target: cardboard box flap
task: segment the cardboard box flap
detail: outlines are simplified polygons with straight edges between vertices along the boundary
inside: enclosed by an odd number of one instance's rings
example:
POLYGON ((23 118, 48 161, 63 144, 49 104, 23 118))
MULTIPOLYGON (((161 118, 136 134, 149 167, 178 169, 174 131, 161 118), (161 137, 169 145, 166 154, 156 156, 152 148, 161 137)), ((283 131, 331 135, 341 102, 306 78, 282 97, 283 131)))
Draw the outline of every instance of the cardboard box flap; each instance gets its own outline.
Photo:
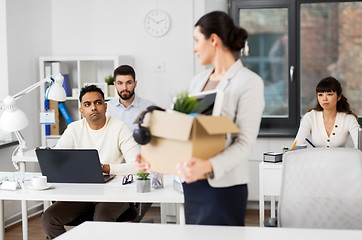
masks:
POLYGON ((150 131, 153 136, 161 137, 166 139, 170 139, 186 141, 190 138, 194 118, 185 114, 174 112, 153 111, 151 116, 150 121, 147 125, 149 126, 150 131))
POLYGON ((201 116, 196 118, 202 127, 206 130, 208 134, 213 134, 234 133, 239 133, 239 130, 237 126, 231 121, 229 117, 225 116, 214 117, 208 116, 201 116))

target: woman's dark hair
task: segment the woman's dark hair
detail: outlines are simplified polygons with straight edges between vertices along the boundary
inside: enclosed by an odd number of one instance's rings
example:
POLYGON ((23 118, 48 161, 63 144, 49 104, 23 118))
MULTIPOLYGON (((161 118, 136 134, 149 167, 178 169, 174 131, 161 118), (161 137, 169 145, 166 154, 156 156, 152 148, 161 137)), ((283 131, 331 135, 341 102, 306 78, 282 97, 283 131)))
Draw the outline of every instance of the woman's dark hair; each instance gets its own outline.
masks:
POLYGON ((104 94, 102 90, 98 87, 95 85, 88 85, 84 87, 83 87, 80 92, 79 101, 82 102, 82 98, 86 93, 91 92, 96 92, 100 93, 103 99, 104 99, 104 94))
MULTIPOLYGON (((341 85, 339 81, 333 77, 326 77, 319 82, 316 87, 316 94, 324 92, 335 92, 337 93, 337 97, 340 97, 340 99, 337 103, 337 112, 342 112, 353 115, 358 119, 357 115, 350 109, 350 106, 347 99, 342 93, 342 89, 341 85)), ((323 107, 322 109, 317 99, 317 103, 315 107, 309 110, 323 111, 323 107)))
POLYGON ((199 26, 201 32, 205 37, 207 39, 214 33, 221 39, 223 43, 230 51, 235 52, 240 50, 245 47, 245 43, 248 37, 248 33, 245 29, 235 26, 233 21, 231 17, 227 13, 220 11, 215 11, 207 14, 203 16, 199 19, 195 25, 195 27, 199 26))

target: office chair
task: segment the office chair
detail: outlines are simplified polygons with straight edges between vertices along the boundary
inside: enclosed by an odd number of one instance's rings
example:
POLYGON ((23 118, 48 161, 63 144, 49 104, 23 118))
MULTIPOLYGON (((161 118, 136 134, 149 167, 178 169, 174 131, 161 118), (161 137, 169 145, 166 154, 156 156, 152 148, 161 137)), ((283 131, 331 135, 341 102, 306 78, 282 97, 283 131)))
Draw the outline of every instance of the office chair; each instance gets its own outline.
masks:
MULTIPOLYGON (((303 228, 350 229, 362 229, 362 152, 356 149, 342 148, 315 148, 287 152, 284 157, 281 193, 279 198, 277 222, 279 227, 303 228)), ((264 223, 266 227, 274 224, 273 219, 267 219, 264 223)))

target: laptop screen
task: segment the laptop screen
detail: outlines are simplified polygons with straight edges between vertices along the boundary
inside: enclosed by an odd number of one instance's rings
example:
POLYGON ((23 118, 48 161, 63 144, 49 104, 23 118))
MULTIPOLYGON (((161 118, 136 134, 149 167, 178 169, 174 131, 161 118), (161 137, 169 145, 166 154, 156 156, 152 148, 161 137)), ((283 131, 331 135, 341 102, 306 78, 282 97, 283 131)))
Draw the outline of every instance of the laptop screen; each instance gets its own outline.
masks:
POLYGON ((98 151, 94 149, 41 149, 39 148, 35 150, 41 170, 42 174, 47 177, 49 183, 105 183, 104 179, 98 153, 98 151))

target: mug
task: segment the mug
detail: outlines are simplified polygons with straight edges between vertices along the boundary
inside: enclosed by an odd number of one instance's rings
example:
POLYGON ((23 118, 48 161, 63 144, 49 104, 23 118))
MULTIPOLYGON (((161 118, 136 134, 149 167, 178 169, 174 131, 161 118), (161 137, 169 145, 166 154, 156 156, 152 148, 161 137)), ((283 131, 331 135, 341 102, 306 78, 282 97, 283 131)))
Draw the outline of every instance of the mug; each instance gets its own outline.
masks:
POLYGON ((47 187, 47 177, 45 176, 36 176, 32 178, 31 182, 33 187, 35 188, 39 188, 39 189, 47 187))

